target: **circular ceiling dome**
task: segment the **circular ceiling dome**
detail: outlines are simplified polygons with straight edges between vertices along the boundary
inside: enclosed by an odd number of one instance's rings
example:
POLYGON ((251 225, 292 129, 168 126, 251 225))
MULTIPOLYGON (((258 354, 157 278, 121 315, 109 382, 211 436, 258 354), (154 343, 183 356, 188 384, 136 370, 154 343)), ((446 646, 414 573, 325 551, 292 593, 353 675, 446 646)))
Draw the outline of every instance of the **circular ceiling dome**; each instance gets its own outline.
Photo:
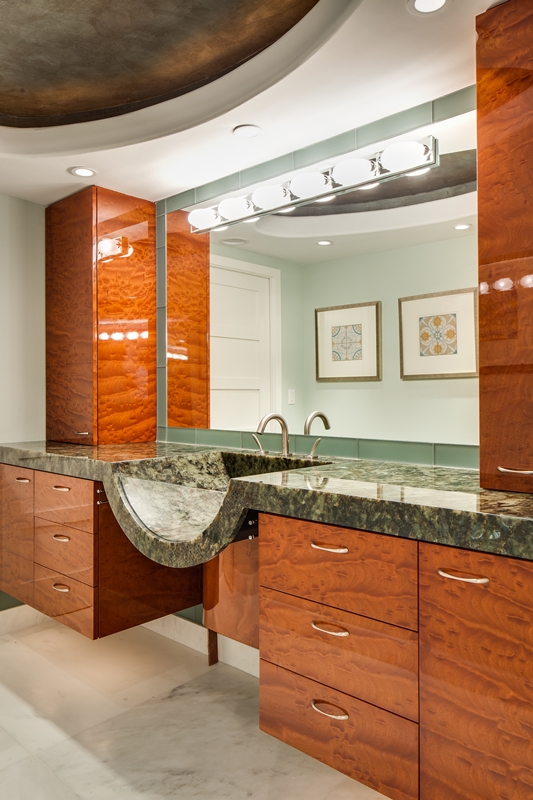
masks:
POLYGON ((41 0, 37 2, 3 4, 0 38, 0 125, 15 127, 46 127, 108 118, 131 112, 187 93, 219 78, 247 61, 281 38, 317 4, 318 0, 208 0, 79 0, 63 3, 56 0, 41 0))

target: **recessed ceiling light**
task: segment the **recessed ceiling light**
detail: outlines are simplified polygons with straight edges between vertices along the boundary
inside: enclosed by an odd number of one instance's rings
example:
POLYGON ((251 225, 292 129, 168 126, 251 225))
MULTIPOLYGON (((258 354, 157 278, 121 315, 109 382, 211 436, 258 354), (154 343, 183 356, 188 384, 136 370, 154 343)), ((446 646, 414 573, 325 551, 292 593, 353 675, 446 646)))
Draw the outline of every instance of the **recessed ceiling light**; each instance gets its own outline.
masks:
POLYGON ((329 240, 321 240, 316 243, 320 246, 328 246, 333 244, 333 242, 329 240))
POLYGON ((257 136, 261 133, 261 128, 258 126, 250 124, 245 124, 237 126, 232 130, 234 135, 240 138, 253 138, 257 136))
POLYGON ((408 0, 408 10, 415 15, 421 15, 432 14, 444 10, 445 6, 450 4, 452 0, 408 0))
POLYGON ((423 175, 429 172, 430 171, 430 167, 426 167, 418 170, 413 171, 406 174, 407 177, 414 177, 423 175))
POLYGON ((230 238, 222 240, 222 243, 231 246, 239 246, 248 243, 248 240, 241 238, 230 238))
POLYGON ((284 209, 280 209, 277 213, 289 213, 295 210, 296 207, 295 206, 291 206, 289 207, 284 209))
POLYGON ((459 224, 455 226, 454 226, 456 230, 461 231, 467 230, 471 228, 473 226, 470 224, 465 224, 467 223, 463 224, 459 224))
POLYGON ((328 202, 334 199, 335 199, 335 195, 328 195, 328 196, 321 198, 319 198, 315 201, 318 202, 328 202))
POLYGON ((67 169, 70 173, 79 177, 91 177, 96 174, 96 170, 87 167, 81 166, 75 166, 67 169))

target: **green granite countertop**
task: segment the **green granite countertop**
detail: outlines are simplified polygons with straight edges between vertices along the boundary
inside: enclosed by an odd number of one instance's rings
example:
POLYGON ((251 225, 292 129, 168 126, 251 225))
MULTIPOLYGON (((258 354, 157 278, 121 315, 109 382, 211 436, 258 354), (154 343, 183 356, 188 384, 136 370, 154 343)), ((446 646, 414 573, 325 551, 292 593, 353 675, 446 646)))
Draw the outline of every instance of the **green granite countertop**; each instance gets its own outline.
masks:
POLYGON ((533 560, 533 495, 480 489, 478 471, 337 458, 311 463, 303 455, 289 458, 207 446, 159 443, 96 447, 42 442, 0 444, 0 462, 103 482, 111 507, 124 531, 139 550, 157 562, 180 568, 210 560, 233 540, 250 509, 436 543, 533 560))

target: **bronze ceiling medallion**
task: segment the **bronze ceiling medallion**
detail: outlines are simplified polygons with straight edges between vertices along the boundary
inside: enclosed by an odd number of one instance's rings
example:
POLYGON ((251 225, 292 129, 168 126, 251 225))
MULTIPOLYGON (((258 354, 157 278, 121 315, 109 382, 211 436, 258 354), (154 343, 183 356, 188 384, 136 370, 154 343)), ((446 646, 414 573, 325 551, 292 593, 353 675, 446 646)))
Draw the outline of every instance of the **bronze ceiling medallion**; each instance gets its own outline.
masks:
POLYGON ((2 23, 0 30, 0 125, 15 127, 46 127, 113 117, 177 97, 211 82, 231 71, 280 39, 316 5, 317 0, 152 0, 35 0, 10 3, 1 1, 2 23))

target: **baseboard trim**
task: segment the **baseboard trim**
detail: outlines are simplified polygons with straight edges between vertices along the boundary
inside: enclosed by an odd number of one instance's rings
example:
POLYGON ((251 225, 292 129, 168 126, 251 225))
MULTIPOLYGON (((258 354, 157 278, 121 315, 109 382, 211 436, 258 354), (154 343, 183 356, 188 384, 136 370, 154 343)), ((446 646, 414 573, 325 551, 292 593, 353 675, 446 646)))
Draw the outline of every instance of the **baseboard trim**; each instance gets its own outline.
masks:
MULTIPOLYGON (((174 615, 170 615, 145 624, 144 627, 193 649, 207 656, 208 649, 207 634, 207 629, 193 622, 174 615)), ((256 649, 218 634, 218 647, 219 661, 259 678, 259 651, 256 649)))

